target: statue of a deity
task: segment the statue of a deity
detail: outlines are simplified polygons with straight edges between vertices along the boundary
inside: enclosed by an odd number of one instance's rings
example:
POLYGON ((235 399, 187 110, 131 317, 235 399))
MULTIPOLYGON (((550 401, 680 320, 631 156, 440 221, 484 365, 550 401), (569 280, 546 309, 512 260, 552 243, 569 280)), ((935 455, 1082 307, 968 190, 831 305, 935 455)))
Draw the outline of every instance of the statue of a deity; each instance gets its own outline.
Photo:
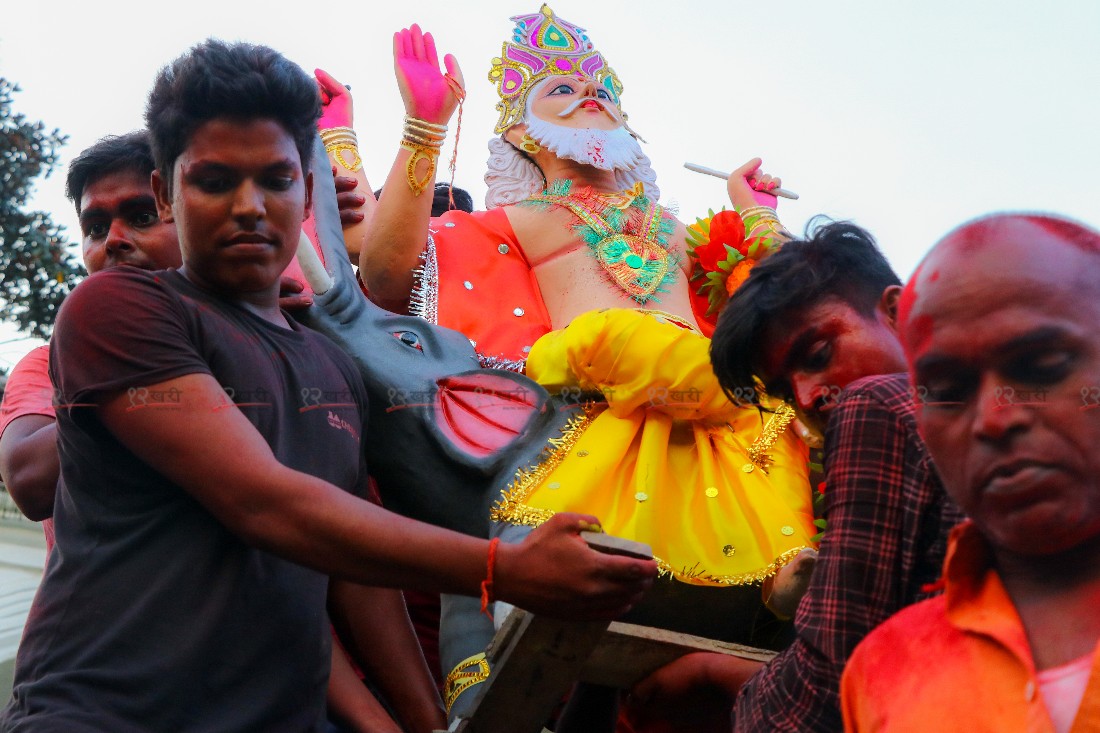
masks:
MULTIPOLYGON (((471 340, 483 365, 524 372, 564 403, 584 407, 533 463, 517 471, 491 511, 506 539, 564 510, 597 515, 607 532, 649 544, 667 579, 631 620, 768 647, 760 632, 761 600, 781 584, 792 560, 813 546, 814 525, 805 446, 787 427, 794 413, 781 404, 771 412, 732 402, 718 384, 709 364, 709 341, 698 325, 685 226, 659 203, 655 175, 621 109, 622 83, 582 29, 558 17, 544 4, 539 12, 512 18, 516 26, 488 74, 498 91, 500 116, 490 148, 487 211, 429 216, 436 165, 450 119, 464 96, 461 71, 451 55, 441 73, 433 38, 414 26, 395 35, 395 67, 406 110, 403 139, 360 254, 360 274, 372 300, 392 311, 409 313, 462 332, 471 340)), ((729 177, 729 196, 753 235, 766 242, 781 232, 770 193, 779 181, 760 173, 754 160, 729 177)))

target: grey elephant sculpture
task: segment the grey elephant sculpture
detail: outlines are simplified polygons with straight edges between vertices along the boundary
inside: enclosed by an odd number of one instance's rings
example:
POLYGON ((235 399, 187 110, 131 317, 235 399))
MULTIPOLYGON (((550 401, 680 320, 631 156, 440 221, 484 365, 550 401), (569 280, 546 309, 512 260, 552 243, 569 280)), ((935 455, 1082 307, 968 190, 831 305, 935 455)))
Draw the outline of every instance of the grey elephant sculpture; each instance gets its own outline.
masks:
MULTIPOLYGON (((461 333, 429 323, 418 317, 394 314, 371 303, 361 291, 344 250, 340 221, 330 173, 315 169, 314 213, 318 239, 333 283, 326 291, 315 295, 313 306, 295 316, 301 323, 327 335, 353 358, 363 377, 370 399, 370 437, 365 442, 366 459, 386 507, 409 517, 480 537, 489 537, 489 508, 519 466, 532 465, 548 442, 581 409, 578 404, 553 403, 549 392, 522 374, 480 367, 472 343, 461 333)), ((328 160, 322 150, 316 154, 321 161, 328 160)), ((302 397, 321 401, 324 395, 302 397)))
MULTIPOLYGON (((394 314, 375 305, 363 294, 345 252, 334 186, 326 165, 314 168, 314 220, 327 272, 311 280, 315 304, 295 315, 297 320, 331 338, 355 360, 369 395, 369 428, 364 444, 367 463, 386 507, 405 516, 479 537, 491 536, 490 508, 518 468, 534 465, 545 447, 582 408, 576 401, 555 403, 548 392, 532 380, 513 372, 481 368, 472 343, 461 333, 426 322, 419 317, 394 314)), ((495 633, 493 622, 482 613, 477 599, 444 595, 441 606, 440 659, 444 672, 485 648, 495 633)), ((463 714, 475 697, 465 694, 450 710, 452 717, 463 714)), ((302 395, 307 403, 324 404, 325 395, 302 395)), ((328 161, 322 146, 315 153, 315 160, 328 161)), ((528 528, 515 528, 517 536, 527 534, 528 528)))

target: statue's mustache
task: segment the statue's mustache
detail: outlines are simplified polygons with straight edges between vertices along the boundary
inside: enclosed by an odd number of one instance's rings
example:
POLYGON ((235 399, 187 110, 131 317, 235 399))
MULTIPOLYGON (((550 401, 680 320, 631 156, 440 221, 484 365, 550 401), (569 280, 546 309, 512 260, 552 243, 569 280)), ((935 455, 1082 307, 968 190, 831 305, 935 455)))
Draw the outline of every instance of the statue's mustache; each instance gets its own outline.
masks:
POLYGON ((584 97, 576 100, 568 105, 566 109, 558 113, 558 117, 566 117, 570 115, 581 105, 587 102, 596 102, 604 113, 614 117, 609 108, 608 102, 597 97, 584 97))

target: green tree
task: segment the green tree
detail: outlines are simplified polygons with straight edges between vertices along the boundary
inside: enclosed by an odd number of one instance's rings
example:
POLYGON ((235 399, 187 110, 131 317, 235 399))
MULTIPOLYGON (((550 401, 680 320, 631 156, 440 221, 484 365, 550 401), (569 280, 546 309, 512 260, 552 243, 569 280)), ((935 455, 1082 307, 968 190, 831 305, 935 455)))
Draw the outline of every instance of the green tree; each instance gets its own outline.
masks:
POLYGON ((43 122, 32 122, 12 110, 13 95, 20 87, 0 76, 0 307, 3 319, 15 323, 20 330, 30 335, 48 339, 60 303, 84 273, 80 261, 69 250, 62 228, 52 222, 49 213, 25 210, 35 179, 48 176, 58 162, 57 150, 68 139, 57 130, 47 132, 43 122))

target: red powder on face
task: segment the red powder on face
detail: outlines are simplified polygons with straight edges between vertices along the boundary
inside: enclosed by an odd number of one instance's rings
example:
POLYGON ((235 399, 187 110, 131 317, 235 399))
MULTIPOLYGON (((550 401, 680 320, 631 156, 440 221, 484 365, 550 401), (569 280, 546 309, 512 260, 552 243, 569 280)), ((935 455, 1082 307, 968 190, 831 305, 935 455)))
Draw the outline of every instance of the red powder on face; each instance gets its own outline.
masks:
POLYGON ((962 268, 982 257, 986 267, 1011 270, 1015 265, 1005 263, 998 253, 1003 251, 1034 250, 1037 257, 1057 242, 1064 242, 1085 253, 1100 254, 1100 233, 1070 220, 1038 214, 1003 213, 991 215, 963 225, 942 239, 916 270, 906 285, 898 300, 898 328, 910 363, 927 348, 936 324, 929 315, 913 317, 912 312, 918 296, 918 286, 936 282, 940 279, 941 267, 962 268), (933 270, 922 282, 922 270, 929 261, 934 261, 933 270))
POLYGON ((594 163, 604 163, 605 159, 602 150, 602 145, 595 143, 589 148, 590 158, 594 163))
POLYGON ((1100 234, 1072 221, 1043 216, 1027 216, 1022 218, 1043 229, 1048 233, 1074 246, 1085 253, 1100 254, 1100 234))
POLYGON ((899 332, 903 331, 905 327, 914 302, 917 296, 917 283, 921 275, 924 265, 923 261, 916 269, 906 284, 901 293, 898 300, 898 322, 899 332))
POLYGON ((969 254, 986 245, 996 245, 999 239, 1013 235, 1013 230, 1021 225, 1037 227, 1044 233, 1073 246, 1084 253, 1093 254, 1100 254, 1100 233, 1068 219, 1039 214, 1003 213, 991 215, 963 225, 945 238, 944 243, 950 249, 963 254, 969 254))
MULTIPOLYGON (((912 309, 918 296, 918 284, 921 278, 925 263, 921 262, 905 286, 898 300, 898 332, 908 357, 911 363, 913 355, 925 348, 931 335, 934 324, 933 319, 926 315, 911 318, 912 309)), ((936 281, 939 276, 939 270, 934 270, 928 281, 936 281)))
POLYGON ((935 322, 931 316, 925 315, 920 315, 908 322, 901 334, 906 353, 911 364, 919 354, 925 350, 931 338, 935 322))

